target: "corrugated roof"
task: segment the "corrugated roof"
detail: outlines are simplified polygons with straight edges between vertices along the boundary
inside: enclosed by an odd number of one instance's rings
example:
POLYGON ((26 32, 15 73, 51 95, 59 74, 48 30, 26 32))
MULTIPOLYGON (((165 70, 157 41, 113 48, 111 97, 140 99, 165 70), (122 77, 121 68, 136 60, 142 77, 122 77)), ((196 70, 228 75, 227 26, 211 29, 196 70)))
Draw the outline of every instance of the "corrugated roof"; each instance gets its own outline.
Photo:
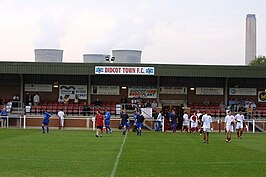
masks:
POLYGON ((5 74, 47 74, 75 75, 94 75, 94 67, 98 66, 150 66, 155 67, 155 76, 175 76, 198 77, 226 77, 249 78, 266 78, 266 68, 261 67, 243 66, 238 66, 216 65, 191 65, 157 64, 133 64, 111 63, 56 63, 18 62, 0 62, 0 73, 5 74))

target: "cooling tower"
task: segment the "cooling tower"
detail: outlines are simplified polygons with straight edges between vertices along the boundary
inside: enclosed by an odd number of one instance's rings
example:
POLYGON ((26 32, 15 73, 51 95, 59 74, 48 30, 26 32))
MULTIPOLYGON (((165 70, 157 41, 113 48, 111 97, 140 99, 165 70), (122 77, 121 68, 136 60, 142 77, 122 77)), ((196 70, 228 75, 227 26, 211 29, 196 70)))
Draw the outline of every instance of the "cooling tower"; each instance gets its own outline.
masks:
POLYGON ((33 50, 35 51, 35 61, 38 62, 62 62, 63 56, 63 50, 55 49, 37 49, 33 50))
POLYGON ((247 66, 250 62, 251 61, 256 58, 256 18, 255 14, 248 14, 246 18, 246 37, 245 54, 245 63, 247 66))
POLYGON ((106 58, 107 54, 85 54, 84 53, 83 58, 84 63, 105 63, 106 61, 105 56, 106 58))
POLYGON ((142 51, 138 50, 112 50, 112 56, 115 57, 114 63, 141 63, 141 55, 142 51))

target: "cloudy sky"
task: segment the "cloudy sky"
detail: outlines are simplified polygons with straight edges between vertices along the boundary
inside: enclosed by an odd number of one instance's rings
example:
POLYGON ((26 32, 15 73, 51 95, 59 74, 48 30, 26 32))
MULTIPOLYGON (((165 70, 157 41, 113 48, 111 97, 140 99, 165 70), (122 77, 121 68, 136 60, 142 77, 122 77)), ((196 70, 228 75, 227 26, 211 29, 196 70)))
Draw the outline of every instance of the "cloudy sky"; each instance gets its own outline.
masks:
POLYGON ((138 49, 143 51, 142 56, 142 62, 147 63, 201 64, 213 64, 244 65, 245 29, 245 21, 246 15, 250 13, 256 14, 257 20, 257 55, 266 55, 266 0, 0 0, 0 61, 34 61, 34 49, 39 48, 64 49, 64 62, 82 62, 82 55, 86 53, 99 53, 110 54, 112 49, 138 49))

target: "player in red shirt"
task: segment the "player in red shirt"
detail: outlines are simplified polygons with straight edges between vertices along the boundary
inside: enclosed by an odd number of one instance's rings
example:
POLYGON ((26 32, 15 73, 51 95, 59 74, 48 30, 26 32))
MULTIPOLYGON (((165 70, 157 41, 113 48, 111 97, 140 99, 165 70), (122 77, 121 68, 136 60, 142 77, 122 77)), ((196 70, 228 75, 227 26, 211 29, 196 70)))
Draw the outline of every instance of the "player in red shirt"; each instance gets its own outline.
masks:
POLYGON ((96 117, 95 115, 96 125, 96 129, 97 127, 96 132, 96 137, 99 137, 99 133, 100 133, 100 137, 102 137, 103 131, 104 122, 104 118, 102 114, 101 115, 99 111, 96 111, 96 117))

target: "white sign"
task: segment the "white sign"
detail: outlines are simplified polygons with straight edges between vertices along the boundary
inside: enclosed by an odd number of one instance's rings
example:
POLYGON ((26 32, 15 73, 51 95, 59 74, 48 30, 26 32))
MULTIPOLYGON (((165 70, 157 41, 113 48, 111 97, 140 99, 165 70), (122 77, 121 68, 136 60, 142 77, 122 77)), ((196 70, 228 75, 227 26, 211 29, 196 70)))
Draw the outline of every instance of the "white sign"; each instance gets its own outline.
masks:
POLYGON ((154 75, 155 71, 154 67, 136 67, 114 66, 95 66, 95 74, 103 74, 120 75, 154 75))
POLYGON ((157 98, 157 89, 153 87, 128 87, 128 98, 134 98, 132 97, 139 98, 137 97, 146 98, 157 98))
POLYGON ((229 95, 247 95, 256 96, 257 94, 257 89, 255 88, 229 88, 229 95))
POLYGON ((224 93, 224 89, 222 88, 218 88, 202 87, 197 87, 196 90, 196 95, 223 95, 224 93))
POLYGON ((52 92, 52 84, 25 84, 25 91, 30 92, 52 92))
POLYGON ((160 87, 160 94, 187 94, 187 87, 176 87, 167 86, 163 87, 160 87))
POLYGON ((152 118, 152 108, 141 108, 141 114, 143 115, 145 119, 149 119, 152 118))
POLYGON ((87 85, 60 85, 59 90, 59 96, 62 96, 64 99, 64 97, 68 97, 69 99, 73 99, 77 96, 78 99, 85 100, 87 99, 87 85))
POLYGON ((120 91, 119 86, 92 86, 92 94, 103 95, 119 95, 120 93, 120 91))
POLYGON ((258 94, 258 102, 266 102, 266 91, 259 91, 258 94))

